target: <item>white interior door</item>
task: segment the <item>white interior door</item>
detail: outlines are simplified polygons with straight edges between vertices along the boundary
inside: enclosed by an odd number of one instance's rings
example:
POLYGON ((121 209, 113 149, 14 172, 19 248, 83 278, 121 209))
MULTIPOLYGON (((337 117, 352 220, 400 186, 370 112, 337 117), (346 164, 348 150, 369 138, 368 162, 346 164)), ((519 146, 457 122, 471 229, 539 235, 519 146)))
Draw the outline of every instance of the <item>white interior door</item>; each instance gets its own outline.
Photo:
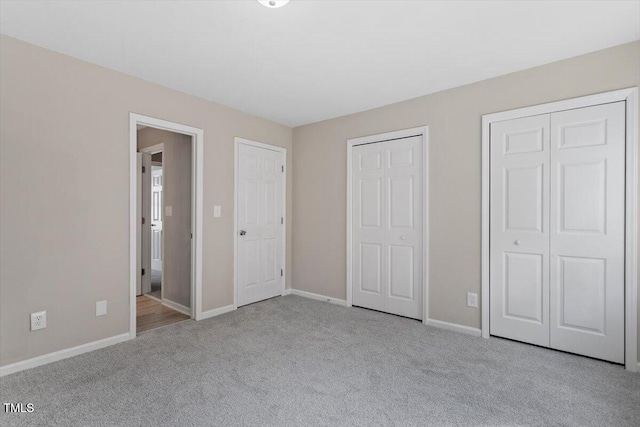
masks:
POLYGON ((382 311, 422 320, 423 314, 423 158, 422 136, 415 137, 355 146, 352 153, 352 301, 353 305, 382 311))
POLYGON ((151 266, 153 270, 162 271, 162 241, 163 219, 163 167, 153 166, 151 177, 151 266))
POLYGON ((144 294, 151 292, 151 204, 150 190, 151 188, 151 155, 146 153, 141 153, 142 161, 142 183, 141 187, 142 196, 142 228, 140 252, 141 251, 142 273, 141 293, 144 294))
POLYGON ((624 364, 624 245, 625 177, 625 102, 603 105, 560 112, 551 115, 551 188, 552 208, 551 212, 550 345, 554 348, 624 364))
POLYGON ((237 305, 241 306, 280 295, 283 290, 283 264, 282 241, 284 184, 283 179, 283 153, 268 149, 240 143, 238 148, 237 203, 237 226, 239 235, 237 237, 237 305))
POLYGON ((549 142, 550 115, 541 115, 491 124, 491 162, 490 191, 491 195, 490 244, 490 328, 491 334, 544 346, 549 346, 548 300, 549 296, 549 142))

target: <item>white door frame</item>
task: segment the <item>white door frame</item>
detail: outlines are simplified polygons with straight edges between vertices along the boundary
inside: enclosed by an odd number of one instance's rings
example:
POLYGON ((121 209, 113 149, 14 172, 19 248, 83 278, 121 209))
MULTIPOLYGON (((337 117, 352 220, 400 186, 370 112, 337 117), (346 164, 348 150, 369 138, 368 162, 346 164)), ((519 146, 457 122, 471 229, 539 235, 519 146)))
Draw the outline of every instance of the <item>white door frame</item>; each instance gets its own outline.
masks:
POLYGON ((347 307, 352 307, 353 292, 352 249, 352 153, 354 146, 416 136, 422 136, 423 152, 423 205, 422 209, 423 215, 423 316, 422 323, 427 325, 429 318, 428 313, 429 303, 429 222, 429 188, 428 184, 429 166, 429 155, 428 126, 422 126, 413 128, 367 136, 347 140, 347 214, 346 218, 347 227, 346 231, 347 237, 347 268, 346 291, 346 301, 347 307))
POLYGON ((130 259, 130 294, 129 303, 130 309, 129 334, 132 339, 136 337, 136 254, 138 249, 136 243, 137 219, 138 215, 136 198, 137 180, 136 162, 137 144, 137 126, 141 125, 192 136, 192 225, 193 229, 191 267, 191 317, 196 320, 202 319, 202 252, 203 208, 203 153, 204 131, 201 129, 134 113, 130 113, 129 117, 130 127, 130 207, 129 211, 130 259))
POLYGON ((637 309, 638 288, 637 277, 638 264, 637 255, 637 193, 638 167, 637 163, 638 149, 638 88, 624 89, 576 98, 491 114, 483 115, 482 122, 482 251, 481 294, 482 338, 489 338, 489 268, 490 252, 489 248, 490 192, 490 123, 537 115, 622 101, 626 101, 626 141, 625 250, 625 365, 626 369, 634 372, 638 370, 637 349, 637 309))
MULTIPOLYGON (((159 153, 163 153, 163 168, 164 166, 164 142, 140 149, 139 152, 152 155, 159 153)), ((162 286, 164 282, 164 231, 161 235, 162 259, 161 279, 161 296, 160 300, 164 301, 164 286, 162 286)), ((147 242, 141 242, 148 245, 146 249, 150 249, 151 237, 150 233, 147 234, 148 239, 144 239, 145 235, 143 232, 143 240, 150 240, 147 242)), ((142 268, 146 268, 150 272, 152 271, 151 264, 151 260, 148 265, 144 264, 142 268)), ((162 200, 161 212, 164 218, 164 194, 162 200)), ((143 279, 143 284, 150 283, 150 278, 148 275, 147 279, 143 279)), ((151 228, 151 222, 149 222, 148 227, 151 228)), ((152 191, 150 187, 147 191, 148 192, 152 191)), ((143 198, 145 193, 143 188, 143 198)), ((144 248, 144 244, 141 244, 142 248, 144 248)), ((143 295, 145 290, 143 286, 143 295)), ((138 217, 142 214, 139 212, 138 217)), ((144 263, 144 257, 142 262, 144 263)), ((145 203, 143 199, 143 204, 145 203)))
POLYGON ((241 144, 274 151, 281 153, 283 172, 281 175, 282 183, 282 213, 283 223, 281 228, 282 238, 282 286, 281 295, 285 295, 286 281, 286 226, 287 222, 286 211, 287 201, 286 178, 287 170, 286 166, 287 162, 287 152, 286 148, 263 143, 235 136, 234 141, 234 224, 233 228, 234 236, 234 285, 233 306, 234 310, 238 308, 238 223, 237 216, 238 212, 239 170, 239 145, 241 144))

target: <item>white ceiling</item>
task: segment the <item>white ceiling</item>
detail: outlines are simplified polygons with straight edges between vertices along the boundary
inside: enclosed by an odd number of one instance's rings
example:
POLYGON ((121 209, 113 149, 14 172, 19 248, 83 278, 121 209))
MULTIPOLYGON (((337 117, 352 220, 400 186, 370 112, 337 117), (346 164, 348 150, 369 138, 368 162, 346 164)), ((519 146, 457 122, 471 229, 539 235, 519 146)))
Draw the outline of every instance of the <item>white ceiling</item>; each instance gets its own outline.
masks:
POLYGON ((295 126, 357 112, 640 39, 640 1, 468 2, 398 1, 315 1, 293 0, 281 9, 267 9, 255 0, 138 2, 134 1, 2 1, 0 5, 0 32, 13 37, 291 126, 295 126))

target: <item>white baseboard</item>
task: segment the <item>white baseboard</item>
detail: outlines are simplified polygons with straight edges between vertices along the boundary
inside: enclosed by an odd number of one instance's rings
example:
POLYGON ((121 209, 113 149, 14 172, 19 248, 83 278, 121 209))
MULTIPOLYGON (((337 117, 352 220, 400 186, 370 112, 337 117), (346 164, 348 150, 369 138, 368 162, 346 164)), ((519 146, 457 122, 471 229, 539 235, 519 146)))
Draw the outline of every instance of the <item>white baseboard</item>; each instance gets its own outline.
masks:
POLYGON ((228 305, 222 307, 202 312, 200 316, 197 320, 202 320, 206 319, 227 313, 236 309, 233 305, 228 305))
POLYGON ((158 298, 150 294, 143 294, 144 296, 148 298, 156 301, 160 303, 162 303, 162 299, 160 298, 158 298))
POLYGON ((185 306, 168 299, 164 298, 161 302, 161 304, 167 307, 191 317, 192 316, 191 311, 191 309, 185 306))
POLYGON ((431 326, 447 330, 466 334, 471 335, 477 337, 481 337, 481 331, 480 329, 462 325, 433 319, 427 319, 425 323, 429 326, 431 326))
POLYGON ((328 302, 338 305, 347 307, 347 304, 345 300, 329 297, 309 292, 299 290, 295 289, 290 289, 290 294, 304 297, 316 300, 328 302))
POLYGON ((51 363, 110 346, 135 338, 127 332, 122 334, 69 348, 39 356, 0 367, 0 377, 12 374, 17 372, 51 363))
POLYGON ((292 289, 288 288, 290 289, 285 289, 282 293, 281 295, 283 296, 290 295, 292 293, 292 289))

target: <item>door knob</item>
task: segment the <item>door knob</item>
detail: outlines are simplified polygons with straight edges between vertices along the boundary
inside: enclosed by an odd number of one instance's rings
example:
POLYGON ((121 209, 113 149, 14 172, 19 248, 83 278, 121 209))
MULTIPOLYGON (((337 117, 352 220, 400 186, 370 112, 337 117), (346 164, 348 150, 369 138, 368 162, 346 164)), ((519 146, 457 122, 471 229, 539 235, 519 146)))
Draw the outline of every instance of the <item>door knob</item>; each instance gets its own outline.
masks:
POLYGON ((405 240, 407 238, 405 237, 407 236, 404 235, 400 236, 401 241, 402 240, 405 240))
POLYGON ((239 234, 242 236, 246 235, 246 231, 244 230, 240 230, 239 234))
POLYGON ((518 244, 519 246, 521 241, 518 239, 514 241, 514 245, 518 246, 518 244))

